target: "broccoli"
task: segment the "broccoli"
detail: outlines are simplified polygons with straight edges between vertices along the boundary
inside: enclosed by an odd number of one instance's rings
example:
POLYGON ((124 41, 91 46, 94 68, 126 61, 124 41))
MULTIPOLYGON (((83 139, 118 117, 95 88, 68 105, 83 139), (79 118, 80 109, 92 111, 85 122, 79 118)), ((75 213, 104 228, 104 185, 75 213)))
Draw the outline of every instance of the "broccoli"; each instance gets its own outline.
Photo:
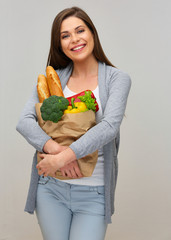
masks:
POLYGON ((59 96, 53 95, 43 101, 43 103, 40 109, 42 118, 45 121, 49 120, 55 123, 57 123, 62 117, 64 113, 64 110, 67 109, 68 105, 69 105, 69 101, 65 98, 61 96, 59 96))

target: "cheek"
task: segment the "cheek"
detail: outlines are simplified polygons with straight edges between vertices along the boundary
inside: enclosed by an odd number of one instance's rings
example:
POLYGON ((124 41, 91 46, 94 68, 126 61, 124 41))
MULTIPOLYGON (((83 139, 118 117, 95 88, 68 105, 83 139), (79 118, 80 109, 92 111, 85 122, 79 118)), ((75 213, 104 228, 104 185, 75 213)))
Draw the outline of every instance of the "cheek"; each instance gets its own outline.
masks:
POLYGON ((61 46, 62 50, 65 55, 68 55, 68 51, 66 47, 67 46, 61 46))
POLYGON ((91 33, 89 34, 87 39, 91 46, 94 48, 94 38, 92 34, 91 33))
POLYGON ((94 48, 94 39, 92 37, 90 40, 90 44, 93 51, 94 48))
POLYGON ((65 49, 65 44, 61 43, 61 48, 63 52, 65 49))
POLYGON ((66 41, 61 41, 61 47, 63 51, 67 50, 68 46, 68 42, 66 41))

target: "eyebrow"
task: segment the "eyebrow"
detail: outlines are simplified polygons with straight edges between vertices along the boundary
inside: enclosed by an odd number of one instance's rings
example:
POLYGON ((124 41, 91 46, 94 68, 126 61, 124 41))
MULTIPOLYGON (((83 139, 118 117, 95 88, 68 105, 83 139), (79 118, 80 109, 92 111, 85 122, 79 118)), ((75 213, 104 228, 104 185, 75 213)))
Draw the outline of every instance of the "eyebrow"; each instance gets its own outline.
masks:
MULTIPOLYGON (((80 25, 76 27, 75 30, 76 30, 81 27, 85 27, 82 25, 80 25)), ((59 34, 67 33, 70 31, 64 31, 59 34)))

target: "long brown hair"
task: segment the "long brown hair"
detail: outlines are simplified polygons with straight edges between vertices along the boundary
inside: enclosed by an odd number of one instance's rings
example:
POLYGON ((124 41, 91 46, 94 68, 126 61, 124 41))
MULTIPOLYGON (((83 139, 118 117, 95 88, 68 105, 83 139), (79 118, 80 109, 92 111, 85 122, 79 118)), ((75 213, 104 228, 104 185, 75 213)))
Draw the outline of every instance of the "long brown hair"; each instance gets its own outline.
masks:
POLYGON ((93 53, 97 60, 105 63, 108 65, 115 67, 108 59, 105 54, 100 43, 100 42, 97 31, 92 21, 88 15, 81 9, 77 7, 71 7, 73 8, 69 8, 65 9, 58 14, 55 18, 52 25, 51 36, 51 42, 50 49, 47 62, 47 66, 49 65, 53 67, 55 69, 65 68, 68 64, 72 62, 72 60, 67 57, 63 52, 61 48, 60 37, 60 32, 62 21, 67 18, 71 16, 74 16, 81 19, 85 23, 92 33, 94 37, 94 48, 93 53))

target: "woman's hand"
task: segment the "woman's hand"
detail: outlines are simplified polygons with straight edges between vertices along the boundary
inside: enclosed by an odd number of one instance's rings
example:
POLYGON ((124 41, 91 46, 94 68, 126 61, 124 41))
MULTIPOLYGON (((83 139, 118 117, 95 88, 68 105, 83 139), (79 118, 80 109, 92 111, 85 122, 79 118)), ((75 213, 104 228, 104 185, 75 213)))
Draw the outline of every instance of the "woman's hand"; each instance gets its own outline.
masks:
POLYGON ((72 178, 79 178, 83 177, 83 176, 78 165, 78 163, 76 160, 72 162, 62 168, 60 168, 60 170, 62 174, 62 176, 72 178))
POLYGON ((62 151, 58 154, 50 155, 52 154, 39 154, 39 155, 42 160, 38 163, 36 167, 38 170, 38 174, 41 175, 47 176, 49 175, 53 177, 55 177, 55 173, 58 169, 62 168, 67 165, 76 160, 76 156, 74 152, 68 147, 66 148, 65 146, 66 149, 62 151))
POLYGON ((49 175, 53 177, 55 177, 55 173, 59 168, 63 167, 63 163, 57 159, 57 155, 45 154, 39 154, 39 155, 42 160, 38 163, 36 167, 38 170, 38 174, 40 175, 44 175, 45 177, 49 175))

